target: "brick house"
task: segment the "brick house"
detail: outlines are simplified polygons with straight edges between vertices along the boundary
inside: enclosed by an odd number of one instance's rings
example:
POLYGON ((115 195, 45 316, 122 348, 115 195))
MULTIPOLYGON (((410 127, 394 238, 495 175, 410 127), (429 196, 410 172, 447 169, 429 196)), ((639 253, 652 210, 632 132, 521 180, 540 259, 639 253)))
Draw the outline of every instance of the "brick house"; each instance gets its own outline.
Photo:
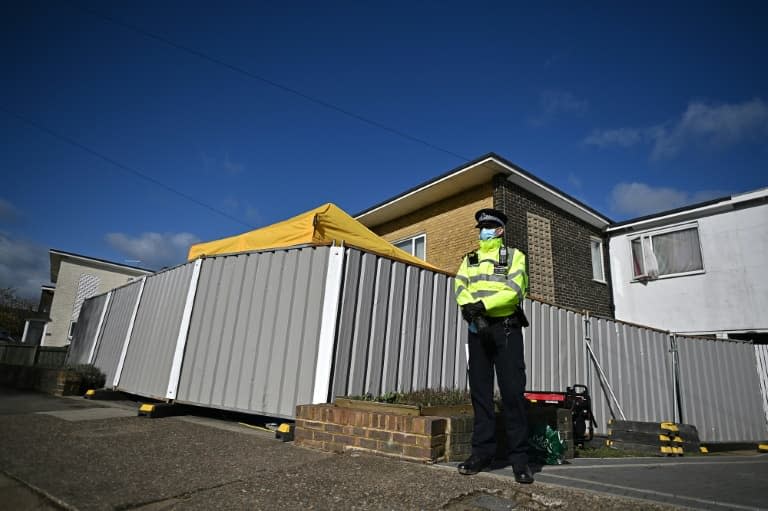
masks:
POLYGON ((574 198, 539 179, 527 171, 494 153, 490 153, 400 194, 357 214, 355 218, 381 237, 434 265, 449 271, 457 269, 464 254, 476 248, 477 243, 474 214, 478 209, 492 207, 502 211, 508 216, 507 245, 523 250, 528 256, 531 298, 559 306, 613 318, 614 314, 605 229, 612 221, 574 198))

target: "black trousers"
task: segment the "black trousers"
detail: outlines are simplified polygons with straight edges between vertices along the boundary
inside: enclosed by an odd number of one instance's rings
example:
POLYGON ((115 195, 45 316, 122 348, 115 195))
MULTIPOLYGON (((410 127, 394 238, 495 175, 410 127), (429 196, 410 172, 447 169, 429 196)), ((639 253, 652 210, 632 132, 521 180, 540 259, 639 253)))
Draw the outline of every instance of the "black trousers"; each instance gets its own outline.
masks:
POLYGON ((524 393, 526 382, 523 339, 521 329, 513 317, 505 320, 497 320, 481 334, 469 332, 469 382, 474 415, 474 426, 472 438, 472 451, 474 455, 490 459, 496 455, 496 416, 494 406, 494 369, 497 378, 502 400, 505 425, 507 452, 507 462, 515 467, 526 465, 528 461, 527 450, 528 425, 524 393))

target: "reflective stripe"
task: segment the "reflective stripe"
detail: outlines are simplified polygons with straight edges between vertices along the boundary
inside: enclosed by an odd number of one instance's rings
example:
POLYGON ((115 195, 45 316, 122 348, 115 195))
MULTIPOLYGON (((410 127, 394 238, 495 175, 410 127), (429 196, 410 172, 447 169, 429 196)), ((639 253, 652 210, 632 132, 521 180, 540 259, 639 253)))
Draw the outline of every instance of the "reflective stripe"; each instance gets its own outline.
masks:
POLYGON ((464 291, 468 291, 468 290, 465 286, 461 285, 455 289, 455 297, 458 298, 461 294, 464 291))
POLYGON ((498 290, 478 290, 473 293, 473 297, 478 298, 482 298, 492 296, 498 293, 500 291, 498 290))
POLYGON ((499 282, 505 283, 507 279, 506 275, 490 274, 482 274, 470 277, 470 282, 474 283, 482 281, 499 282))
POLYGON ((460 281, 465 284, 465 285, 469 283, 469 279, 466 277, 462 275, 457 275, 456 274, 455 279, 460 281))
POLYGON ((506 278, 507 280, 512 281, 513 281, 514 278, 522 274, 523 272, 523 270, 518 270, 513 273, 508 275, 506 278))
POLYGON ((517 295, 518 299, 518 304, 521 304, 523 299, 522 292, 521 288, 515 282, 511 281, 509 282, 508 283, 509 287, 513 288, 513 289, 517 295))

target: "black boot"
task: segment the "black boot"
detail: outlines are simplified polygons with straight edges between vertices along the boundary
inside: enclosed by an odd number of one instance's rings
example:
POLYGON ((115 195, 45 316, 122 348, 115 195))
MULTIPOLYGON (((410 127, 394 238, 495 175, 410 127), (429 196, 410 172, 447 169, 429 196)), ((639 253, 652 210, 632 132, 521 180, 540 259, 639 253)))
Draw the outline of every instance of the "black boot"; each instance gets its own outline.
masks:
POLYGON ((486 468, 491 464, 493 458, 481 457, 473 454, 465 461, 458 465, 458 472, 464 475, 474 475, 486 468))
POLYGON ((532 472, 526 464, 525 466, 515 467, 513 469, 516 482, 523 484, 530 484, 534 482, 534 478, 532 472))

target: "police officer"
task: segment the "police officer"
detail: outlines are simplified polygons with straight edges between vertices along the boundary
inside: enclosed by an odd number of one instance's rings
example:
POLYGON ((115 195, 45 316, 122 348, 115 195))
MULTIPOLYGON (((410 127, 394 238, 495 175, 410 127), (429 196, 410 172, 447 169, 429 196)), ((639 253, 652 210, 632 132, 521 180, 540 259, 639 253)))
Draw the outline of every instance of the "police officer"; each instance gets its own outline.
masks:
POLYGON ((455 296, 469 329, 469 380, 474 416, 471 456, 458 466, 459 473, 466 475, 476 474, 490 465, 496 453, 496 423, 494 405, 494 368, 501 394, 506 431, 507 461, 513 468, 516 482, 530 484, 535 480, 528 466, 527 447, 527 419, 524 393, 526 381, 522 327, 528 325, 521 308, 528 286, 526 256, 522 251, 508 248, 503 243, 507 216, 496 209, 482 209, 475 214, 479 231, 479 248, 464 257, 455 280, 455 296))

